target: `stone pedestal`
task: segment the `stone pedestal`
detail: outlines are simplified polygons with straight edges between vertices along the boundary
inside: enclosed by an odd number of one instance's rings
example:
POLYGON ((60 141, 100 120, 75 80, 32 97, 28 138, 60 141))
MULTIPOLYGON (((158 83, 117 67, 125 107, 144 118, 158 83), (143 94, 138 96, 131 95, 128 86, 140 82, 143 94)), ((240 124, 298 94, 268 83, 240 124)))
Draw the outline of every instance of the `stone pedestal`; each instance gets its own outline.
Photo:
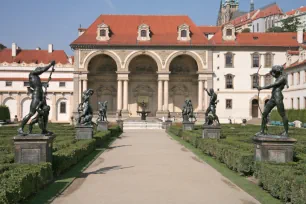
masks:
POLYGON ((253 137, 253 140, 255 148, 255 161, 270 161, 280 163, 292 162, 293 160, 293 146, 294 144, 297 140, 296 139, 277 136, 269 136, 266 135, 262 136, 257 136, 253 137))
POLYGON ((203 128, 202 134, 202 138, 207 139, 220 139, 221 135, 221 128, 220 126, 216 126, 204 125, 203 128))
POLYGON ((163 121, 162 128, 168 130, 172 125, 172 121, 170 120, 166 120, 164 123, 163 121))
POLYGON ((76 138, 77 140, 81 140, 92 139, 93 137, 93 126, 89 125, 91 126, 75 126, 76 132, 76 138))
POLYGON ((55 136, 47 136, 40 134, 30 134, 26 136, 17 136, 13 138, 14 142, 15 156, 15 163, 26 164, 37 164, 43 162, 52 162, 52 146, 55 136))
POLYGON ((121 112, 122 118, 129 118, 130 116, 129 111, 125 110, 122 110, 121 112))
POLYGON ((183 125, 183 131, 188 130, 193 130, 194 128, 194 122, 184 122, 182 123, 183 125))
POLYGON ((97 131, 107 131, 108 129, 108 122, 106 121, 98 121, 97 124, 97 131))
POLYGON ((117 120, 117 124, 121 129, 122 131, 123 129, 123 120, 117 120))

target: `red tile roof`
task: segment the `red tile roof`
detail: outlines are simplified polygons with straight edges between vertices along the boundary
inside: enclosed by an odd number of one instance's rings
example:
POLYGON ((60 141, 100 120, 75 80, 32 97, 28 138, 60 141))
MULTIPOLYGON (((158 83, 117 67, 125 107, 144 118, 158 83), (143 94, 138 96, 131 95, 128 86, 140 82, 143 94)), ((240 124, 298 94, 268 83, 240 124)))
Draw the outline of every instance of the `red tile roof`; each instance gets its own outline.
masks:
POLYGON ((295 11, 300 11, 301 13, 306 12, 306 6, 301 6, 300 8, 286 12, 286 15, 290 16, 295 14, 297 12, 295 11))
POLYGON ((137 15, 100 15, 88 28, 85 32, 74 41, 71 45, 83 45, 87 44, 90 45, 144 45, 148 46, 161 45, 202 45, 208 43, 208 41, 201 31, 188 16, 181 16, 137 15), (110 28, 112 34, 109 41, 100 41, 96 40, 97 30, 97 26, 103 23, 107 24, 110 28), (178 32, 178 26, 179 26, 185 23, 190 26, 191 36, 191 41, 186 42, 182 42, 177 40, 178 32), (147 24, 150 28, 151 34, 151 40, 144 42, 137 41, 138 26, 142 24, 142 23, 147 24))
POLYGON ((299 51, 288 50, 290 51, 286 52, 291 55, 299 55, 299 51))
POLYGON ((305 60, 301 62, 297 61, 289 66, 287 67, 284 68, 287 69, 288 69, 297 67, 302 65, 306 65, 306 60, 305 60))
POLYGON ((1 51, 0 52, 0 63, 6 62, 9 63, 17 62, 18 63, 22 63, 24 62, 28 64, 31 63, 41 63, 48 64, 50 61, 55 60, 57 64, 58 63, 65 64, 69 63, 68 58, 66 54, 63 50, 55 50, 51 53, 48 53, 48 50, 17 50, 17 55, 16 57, 12 57, 12 50, 10 49, 5 49, 1 51))
MULTIPOLYGON (((297 38, 297 33, 286 32, 284 33, 237 33, 236 36, 236 40, 232 41, 227 41, 223 40, 222 35, 222 31, 218 31, 209 41, 211 45, 222 46, 264 46, 285 47, 299 47, 299 43, 297 41, 296 36, 297 38)), ((304 34, 304 39, 306 39, 306 34, 304 34)))
POLYGON ((213 34, 217 32, 221 29, 221 26, 198 26, 198 27, 201 31, 202 33, 209 34, 213 34))
POLYGON ((255 10, 251 12, 243 15, 236 18, 229 22, 232 24, 236 27, 239 26, 244 25, 248 23, 251 23, 252 21, 252 19, 257 12, 259 10, 255 10))
POLYGON ((280 7, 275 3, 273 4, 272 4, 261 10, 260 11, 256 16, 254 19, 255 20, 261 18, 267 17, 272 15, 283 14, 283 13, 280 7))

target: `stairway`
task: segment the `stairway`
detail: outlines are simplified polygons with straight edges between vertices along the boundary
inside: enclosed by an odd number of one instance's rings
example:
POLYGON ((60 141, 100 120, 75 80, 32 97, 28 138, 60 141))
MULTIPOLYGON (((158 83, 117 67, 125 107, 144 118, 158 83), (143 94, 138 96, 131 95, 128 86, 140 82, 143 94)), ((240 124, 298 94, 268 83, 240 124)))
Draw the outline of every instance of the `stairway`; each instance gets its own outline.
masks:
POLYGON ((126 120, 124 120, 123 124, 123 128, 124 130, 131 129, 162 129, 162 121, 158 119, 154 118, 147 118, 147 120, 145 121, 143 121, 138 118, 130 118, 126 120))

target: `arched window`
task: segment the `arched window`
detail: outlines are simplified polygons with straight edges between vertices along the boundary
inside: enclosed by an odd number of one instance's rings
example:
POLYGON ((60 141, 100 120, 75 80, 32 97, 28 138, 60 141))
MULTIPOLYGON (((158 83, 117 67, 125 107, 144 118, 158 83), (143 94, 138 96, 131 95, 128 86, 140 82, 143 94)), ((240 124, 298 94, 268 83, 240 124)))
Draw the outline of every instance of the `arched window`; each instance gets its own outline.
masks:
POLYGON ((234 67, 233 58, 234 57, 233 53, 229 52, 225 54, 225 66, 226 68, 230 68, 234 67))
POLYGON ((234 88, 233 84, 233 80, 234 76, 230 74, 229 74, 225 76, 226 82, 226 89, 233 89, 234 88))
POLYGON ((181 30, 181 37, 185 37, 183 38, 187 37, 187 31, 185 30, 181 30))
POLYGON ((272 67, 273 65, 273 54, 271 53, 266 53, 265 56, 265 67, 272 67))

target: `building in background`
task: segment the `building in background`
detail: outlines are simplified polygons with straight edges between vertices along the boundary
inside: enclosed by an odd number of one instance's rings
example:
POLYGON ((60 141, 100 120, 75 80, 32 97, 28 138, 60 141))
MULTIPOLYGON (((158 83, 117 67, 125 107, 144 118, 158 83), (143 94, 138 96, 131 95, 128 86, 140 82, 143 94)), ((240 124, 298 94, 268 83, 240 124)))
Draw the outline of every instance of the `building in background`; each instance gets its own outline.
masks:
MULTIPOLYGON (((73 72, 72 57, 68 58, 63 50, 54 50, 52 44, 48 45, 48 50, 41 50, 39 47, 34 50, 26 50, 19 48, 14 42, 11 49, 7 48, 0 51, 0 103, 9 107, 12 121, 17 116, 18 120, 21 120, 29 111, 31 100, 31 96, 27 91, 27 87, 29 87, 28 77, 30 72, 37 67, 42 67, 48 65, 52 59, 56 61, 55 72, 52 76, 52 80, 50 81, 47 96, 47 102, 51 108, 49 118, 52 122, 70 122, 73 104, 73 72)), ((51 70, 42 74, 41 78, 43 82, 47 82, 51 70)))
POLYGON ((282 16, 281 17, 275 24, 275 26, 282 27, 282 23, 281 21, 290 17, 293 17, 298 18, 301 24, 300 27, 306 31, 306 6, 301 6, 300 8, 286 12, 286 14, 282 16))

